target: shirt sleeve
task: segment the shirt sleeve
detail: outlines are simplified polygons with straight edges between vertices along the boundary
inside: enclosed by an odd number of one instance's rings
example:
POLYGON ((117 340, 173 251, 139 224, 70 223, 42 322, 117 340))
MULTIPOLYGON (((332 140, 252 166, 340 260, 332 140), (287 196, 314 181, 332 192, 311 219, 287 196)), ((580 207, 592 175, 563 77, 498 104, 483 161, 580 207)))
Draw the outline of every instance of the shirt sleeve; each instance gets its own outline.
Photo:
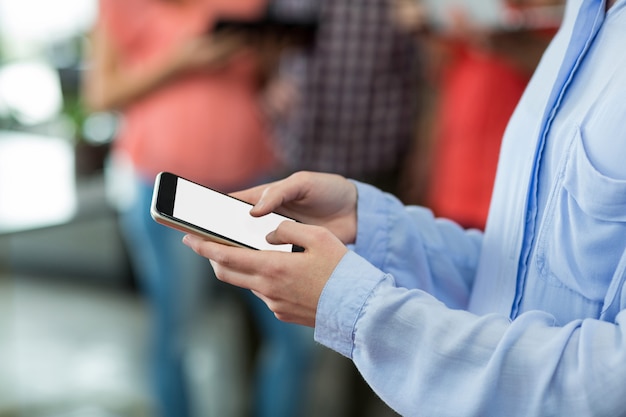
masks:
POLYGON ((466 231, 449 221, 435 219, 428 209, 417 207, 405 207, 398 199, 369 185, 355 181, 358 192, 358 230, 355 244, 351 246, 352 251, 344 257, 324 288, 318 308, 317 320, 317 338, 345 356, 352 357, 354 325, 362 311, 365 299, 384 281, 397 288, 420 289, 437 296, 451 307, 466 308, 477 262, 482 234, 476 231, 466 231), (340 311, 335 308, 339 305, 344 306, 340 311))
POLYGON ((317 341, 352 359, 364 377, 379 396, 401 415, 472 416, 502 415, 513 416, 608 416, 623 415, 626 404, 622 391, 604 388, 626 386, 626 333, 622 322, 626 319, 626 312, 619 313, 614 324, 592 319, 573 321, 563 326, 556 326, 554 318, 547 313, 536 311, 524 313, 511 322, 507 317, 494 314, 479 316, 463 311, 460 294, 451 296, 436 281, 446 272, 461 278, 455 291, 472 282, 463 271, 476 262, 471 260, 478 252, 479 235, 458 230, 454 225, 437 221, 424 210, 406 209, 391 197, 359 184, 359 230, 354 248, 342 260, 324 288, 318 307, 315 335, 317 341), (386 253, 398 248, 398 240, 412 247, 403 249, 397 258, 386 253), (456 239, 448 256, 439 248, 451 239, 456 239), (431 246, 424 244, 426 237, 440 238, 440 242, 431 246), (413 257, 410 261, 400 257, 413 257))
POLYGON ((354 251, 380 270, 393 276, 397 286, 410 289, 419 288, 431 293, 449 306, 455 308, 466 308, 479 259, 482 235, 478 230, 465 230, 449 220, 435 218, 430 210, 415 206, 405 206, 395 197, 366 184, 356 182, 358 190, 358 229, 354 251))

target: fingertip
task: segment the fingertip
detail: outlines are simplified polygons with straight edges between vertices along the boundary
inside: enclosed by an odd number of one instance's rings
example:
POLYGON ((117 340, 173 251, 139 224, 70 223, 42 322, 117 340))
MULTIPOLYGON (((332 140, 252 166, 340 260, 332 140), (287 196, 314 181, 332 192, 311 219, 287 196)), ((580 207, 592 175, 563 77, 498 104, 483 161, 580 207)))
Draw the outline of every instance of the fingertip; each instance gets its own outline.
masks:
POLYGON ((268 205, 266 201, 262 196, 252 208, 250 211, 250 215, 257 217, 264 215, 270 212, 272 210, 268 210, 268 205))
POLYGON ((261 215, 265 204, 261 202, 256 203, 251 209, 249 213, 253 216, 257 217, 257 216, 261 215))
POLYGON ((265 236, 266 241, 271 244, 279 244, 284 243, 279 241, 277 235, 276 230, 274 230, 270 232, 265 236))
POLYGON ((186 234, 182 239, 182 243, 186 245, 187 246, 192 247, 194 243, 197 239, 198 238, 190 234, 186 234))

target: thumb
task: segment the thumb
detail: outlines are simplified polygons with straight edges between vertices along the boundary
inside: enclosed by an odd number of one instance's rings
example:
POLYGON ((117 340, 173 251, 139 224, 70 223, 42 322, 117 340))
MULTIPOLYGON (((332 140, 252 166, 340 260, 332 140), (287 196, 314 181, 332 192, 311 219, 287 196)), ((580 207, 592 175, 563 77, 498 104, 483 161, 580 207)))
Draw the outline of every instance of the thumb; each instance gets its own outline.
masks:
POLYGON ((309 250, 316 246, 321 245, 327 246, 328 245, 337 244, 344 246, 342 242, 327 229, 323 227, 291 221, 283 221, 276 230, 268 234, 266 238, 269 243, 276 244, 293 244, 309 250))
POLYGON ((293 221, 282 221, 275 230, 269 233, 266 237, 267 243, 276 244, 293 244, 299 246, 304 247, 304 243, 307 232, 307 225, 293 221))

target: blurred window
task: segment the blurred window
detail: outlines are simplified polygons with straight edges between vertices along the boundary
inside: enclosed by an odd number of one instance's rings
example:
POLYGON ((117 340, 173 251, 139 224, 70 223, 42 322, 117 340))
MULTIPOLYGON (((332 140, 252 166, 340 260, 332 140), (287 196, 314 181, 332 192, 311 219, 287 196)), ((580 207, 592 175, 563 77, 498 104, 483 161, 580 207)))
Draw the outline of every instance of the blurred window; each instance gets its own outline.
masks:
POLYGON ((91 26, 97 13, 97 0, 0 0, 0 38, 2 42, 0 48, 5 60, 27 57, 38 54, 51 43, 85 33, 91 26))

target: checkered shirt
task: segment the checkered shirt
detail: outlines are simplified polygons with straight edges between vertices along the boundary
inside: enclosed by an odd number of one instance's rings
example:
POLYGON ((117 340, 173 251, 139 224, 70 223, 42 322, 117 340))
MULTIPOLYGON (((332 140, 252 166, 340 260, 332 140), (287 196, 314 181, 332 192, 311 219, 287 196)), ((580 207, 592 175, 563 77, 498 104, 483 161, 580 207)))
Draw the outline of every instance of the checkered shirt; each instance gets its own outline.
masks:
MULTIPOLYGON (((415 39, 410 34, 399 31, 392 25, 389 0, 319 0, 320 23, 314 50, 298 59, 286 59, 281 68, 282 74, 299 81, 301 88, 299 106, 291 111, 287 119, 277 123, 277 139, 287 165, 292 169, 303 169, 337 173, 357 179, 392 170, 397 167, 411 140, 414 130, 417 98, 418 58, 415 39)), ((306 0, 279 0, 284 5, 306 4, 306 0)))

